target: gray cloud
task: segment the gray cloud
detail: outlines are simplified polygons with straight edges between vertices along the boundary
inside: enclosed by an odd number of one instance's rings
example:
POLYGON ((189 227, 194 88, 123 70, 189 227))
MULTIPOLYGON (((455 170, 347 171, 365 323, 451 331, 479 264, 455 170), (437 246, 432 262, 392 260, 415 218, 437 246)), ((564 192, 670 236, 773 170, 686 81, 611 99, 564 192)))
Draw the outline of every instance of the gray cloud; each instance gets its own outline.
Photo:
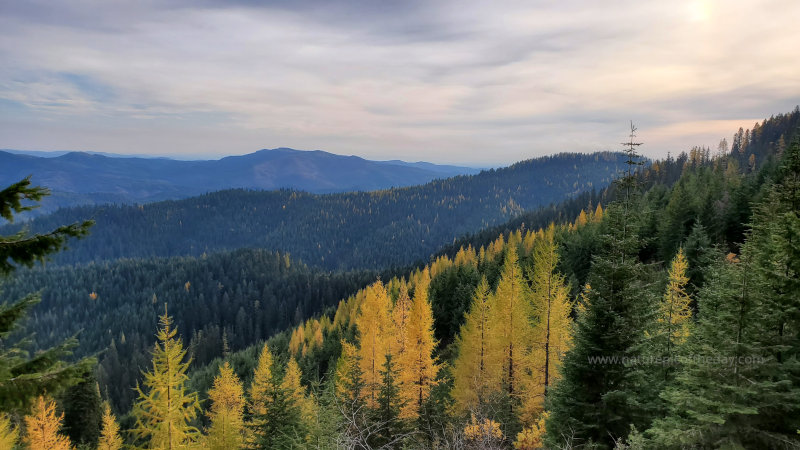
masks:
POLYGON ((800 63, 795 55, 800 36, 792 19, 800 16, 797 0, 726 2, 721 0, 566 2, 358 1, 86 0, 32 2, 3 1, 0 24, 0 147, 36 149, 80 149, 129 153, 214 156, 243 153, 266 147, 316 148, 379 159, 397 158, 475 164, 501 164, 556 151, 588 151, 611 148, 623 137, 628 119, 638 122, 647 154, 657 156, 699 145, 712 145, 738 128, 775 113, 788 111, 800 102, 800 63))

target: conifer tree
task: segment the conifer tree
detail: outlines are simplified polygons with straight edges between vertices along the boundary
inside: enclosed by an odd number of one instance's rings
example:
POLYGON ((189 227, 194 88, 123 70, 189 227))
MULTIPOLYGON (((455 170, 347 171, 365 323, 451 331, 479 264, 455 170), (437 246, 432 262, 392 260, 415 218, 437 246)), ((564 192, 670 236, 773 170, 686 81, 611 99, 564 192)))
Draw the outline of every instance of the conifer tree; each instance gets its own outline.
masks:
POLYGON ((634 169, 639 163, 635 149, 638 143, 633 142, 636 129, 631 126, 631 139, 626 148, 628 170, 623 177, 616 181, 617 187, 621 192, 621 199, 606 210, 603 225, 605 229, 601 237, 602 251, 594 257, 588 281, 590 288, 585 290, 586 309, 579 314, 573 337, 573 346, 564 359, 562 366, 562 378, 548 398, 550 415, 547 421, 547 441, 550 446, 563 445, 565 437, 571 436, 589 445, 613 446, 614 440, 627 436, 631 423, 639 429, 646 429, 652 417, 653 400, 659 394, 641 380, 648 374, 633 364, 642 354, 645 332, 649 329, 655 313, 655 301, 646 284, 650 276, 638 259, 641 243, 637 234, 638 218, 638 184, 634 169))
POLYGON ((0 413, 0 448, 7 449, 13 449, 18 441, 19 429, 12 426, 10 419, 5 413, 0 413))
POLYGON ((666 291, 662 301, 659 306, 659 310, 656 322, 656 329, 653 338, 654 342, 657 347, 656 352, 666 360, 671 363, 675 356, 676 348, 685 341, 689 334, 690 321, 692 314, 690 307, 690 298, 686 292, 686 287, 689 280, 687 276, 687 262, 681 247, 672 262, 668 273, 669 277, 666 291))
POLYGON ((35 402, 31 414, 25 417, 25 421, 26 435, 24 441, 27 447, 31 450, 71 450, 69 438, 59 433, 64 414, 56 415, 56 406, 55 401, 39 396, 35 402))
POLYGON ((267 406, 272 400, 270 396, 275 384, 272 372, 273 358, 271 353, 267 344, 265 342, 260 353, 249 392, 249 409, 251 414, 255 416, 265 414, 267 406))
POLYGON ((359 339, 360 362, 365 387, 363 392, 368 406, 374 408, 381 382, 380 371, 386 357, 391 351, 391 347, 394 340, 394 327, 391 320, 392 310, 391 300, 382 282, 379 280, 367 288, 365 298, 356 321, 359 339))
POLYGON ((400 413, 404 405, 404 401, 401 397, 397 377, 398 373, 391 354, 387 354, 380 372, 381 378, 381 383, 376 404, 375 425, 375 430, 369 440, 370 448, 392 448, 398 442, 403 430, 403 425, 400 418, 400 413))
POLYGON ((485 401, 491 390, 497 388, 492 380, 499 380, 499 368, 489 363, 489 354, 490 348, 489 341, 492 331, 491 310, 494 299, 491 293, 485 275, 480 281, 474 293, 470 307, 456 341, 458 350, 458 355, 453 364, 453 381, 454 385, 452 393, 456 406, 461 412, 465 412, 485 401))
POLYGON ((122 448, 123 442, 119 434, 119 426, 112 412, 109 404, 105 402, 103 411, 101 433, 98 445, 98 450, 119 450, 122 448))
POLYGON ((437 344, 434 337, 432 308, 428 296, 428 289, 430 282, 430 277, 427 269, 422 271, 416 282, 413 299, 411 303, 409 324, 407 332, 408 336, 408 345, 405 352, 401 356, 402 364, 399 370, 400 397, 403 403, 401 417, 408 419, 413 419, 417 418, 422 407, 429 396, 438 371, 438 366, 434 360, 433 353, 437 344))
POLYGON ((570 317, 572 306, 569 297, 569 289, 563 276, 557 272, 558 254, 555 238, 555 228, 552 224, 534 245, 532 270, 530 274, 532 289, 531 295, 535 320, 531 340, 530 366, 532 373, 524 400, 526 423, 532 423, 541 412, 548 392, 554 381, 559 378, 562 359, 571 345, 572 322, 570 317))
POLYGON ((315 422, 316 411, 316 406, 313 398, 306 394, 306 389, 302 386, 301 381, 302 374, 299 366, 294 358, 290 358, 281 385, 282 389, 288 392, 289 396, 295 407, 299 409, 302 419, 308 429, 315 422))
POLYGON ((243 443, 243 423, 244 401, 243 388, 240 381, 227 361, 220 367, 219 374, 215 377, 213 386, 208 395, 211 404, 208 414, 211 423, 206 442, 206 447, 213 450, 240 449, 243 443))
POLYGON ((139 398, 134 406, 133 414, 136 419, 134 432, 138 437, 147 439, 150 448, 159 449, 173 449, 185 447, 193 443, 198 433, 197 429, 188 423, 195 418, 200 407, 196 393, 189 392, 186 385, 188 379, 187 372, 191 359, 184 362, 186 354, 180 338, 176 338, 177 329, 172 327, 172 319, 168 314, 165 303, 165 312, 160 318, 160 328, 156 336, 158 340, 152 353, 153 369, 144 374, 145 391, 138 384, 136 388, 139 398))
MULTIPOLYGON (((45 393, 55 394, 67 387, 80 382, 96 363, 95 358, 84 358, 76 362, 68 363, 64 361, 71 353, 71 349, 77 346, 77 340, 73 337, 54 347, 40 351, 31 357, 26 349, 31 341, 24 339, 18 342, 8 342, 7 339, 32 307, 40 301, 39 294, 31 294, 13 303, 0 302, 0 338, 3 342, 4 349, 0 354, 0 411, 25 410, 30 400, 45 393)), ((19 266, 32 267, 36 261, 45 261, 48 255, 64 249, 69 238, 80 238, 86 236, 93 222, 87 221, 57 228, 47 233, 30 235, 24 230, 10 236, 0 236, 0 279, 10 274, 19 266)), ((13 223, 14 215, 37 208, 37 204, 23 205, 27 202, 38 202, 50 192, 43 187, 31 187, 29 177, 0 191, 0 217, 9 223, 13 223)))
POLYGON ((529 369, 527 357, 532 330, 531 321, 532 314, 529 289, 523 278, 518 262, 515 246, 508 246, 500 277, 494 296, 490 319, 492 324, 489 342, 489 353, 488 364, 493 367, 488 373, 500 373, 500 380, 492 380, 493 384, 502 386, 509 399, 513 413, 514 404, 521 400, 528 382, 526 378, 529 369))

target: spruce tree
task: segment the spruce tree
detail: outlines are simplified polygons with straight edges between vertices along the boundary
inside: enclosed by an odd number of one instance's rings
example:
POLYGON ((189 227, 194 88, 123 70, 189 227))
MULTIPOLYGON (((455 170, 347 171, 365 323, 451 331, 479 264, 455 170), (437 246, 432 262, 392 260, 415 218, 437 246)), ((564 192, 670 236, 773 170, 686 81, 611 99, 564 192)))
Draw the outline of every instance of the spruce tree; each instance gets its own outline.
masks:
POLYGON ((77 445, 93 445, 99 439, 103 410, 98 385, 93 375, 88 375, 85 380, 67 389, 61 401, 64 412, 64 428, 71 441, 77 445))
MULTIPOLYGON (((83 380, 95 364, 94 358, 86 358, 70 363, 64 362, 71 354, 71 349, 77 346, 77 340, 73 337, 54 347, 38 352, 32 357, 26 349, 31 343, 26 339, 16 342, 8 342, 7 338, 19 327, 19 323, 31 308, 41 300, 38 294, 32 294, 12 303, 4 301, 0 304, 0 337, 4 348, 0 355, 0 411, 25 410, 30 400, 46 392, 52 395, 83 380)), ((69 238, 80 238, 86 236, 93 222, 87 221, 57 228, 47 233, 30 235, 25 228, 12 236, 0 236, 0 279, 10 274, 19 266, 33 266, 36 261, 44 262, 49 254, 63 250, 69 238)), ((14 215, 33 209, 39 205, 29 203, 39 201, 50 192, 43 187, 31 187, 30 176, 0 191, 0 217, 13 224, 14 215)))
POLYGON ((147 440, 149 448, 158 449, 173 449, 185 447, 195 441, 199 431, 189 423, 195 418, 200 407, 196 393, 188 391, 187 384, 188 379, 187 372, 191 359, 184 361, 186 354, 180 338, 176 338, 177 329, 172 327, 172 318, 168 314, 166 304, 164 313, 160 318, 160 327, 156 336, 158 340, 152 353, 152 370, 144 373, 144 390, 137 385, 136 390, 139 396, 132 413, 136 419, 134 433, 139 437, 147 440))

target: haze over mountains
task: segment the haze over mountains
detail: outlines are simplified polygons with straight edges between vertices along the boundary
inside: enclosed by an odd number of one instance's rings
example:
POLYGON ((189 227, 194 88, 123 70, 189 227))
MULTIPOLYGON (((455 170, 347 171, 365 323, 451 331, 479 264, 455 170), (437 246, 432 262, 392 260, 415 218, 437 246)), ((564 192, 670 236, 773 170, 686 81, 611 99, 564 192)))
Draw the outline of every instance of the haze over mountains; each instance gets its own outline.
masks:
POLYGON ((303 151, 286 148, 279 148, 238 156, 231 156, 216 160, 185 161, 163 158, 145 158, 81 152, 32 153, 0 151, 0 180, 17 181, 33 173, 33 183, 49 187, 54 195, 46 199, 38 214, 49 212, 60 207, 88 204, 111 203, 143 203, 162 200, 184 198, 222 189, 237 188, 271 190, 284 188, 319 193, 367 191, 423 184, 435 179, 480 172, 474 168, 431 164, 425 162, 373 161, 354 156, 343 156, 321 151, 303 151))

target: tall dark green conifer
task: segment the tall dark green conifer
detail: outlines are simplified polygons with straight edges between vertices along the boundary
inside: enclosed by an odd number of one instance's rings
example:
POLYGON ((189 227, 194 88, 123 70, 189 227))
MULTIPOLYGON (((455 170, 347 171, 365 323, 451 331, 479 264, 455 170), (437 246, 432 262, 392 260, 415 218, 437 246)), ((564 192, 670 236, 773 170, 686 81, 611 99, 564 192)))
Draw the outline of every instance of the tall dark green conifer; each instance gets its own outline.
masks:
POLYGON ((603 250, 593 260, 585 296, 588 302, 587 310, 579 316, 573 341, 574 346, 566 355, 562 368, 562 379, 555 387, 547 407, 551 412, 547 425, 547 440, 551 446, 561 445, 567 440, 602 447, 613 447, 613 439, 627 436, 631 424, 641 428, 648 425, 652 407, 647 400, 658 394, 647 390, 646 373, 634 364, 641 355, 644 332, 653 318, 654 308, 654 297, 645 282, 651 276, 636 256, 642 244, 637 234, 639 197, 635 169, 639 163, 634 140, 636 128, 631 126, 631 140, 627 144, 628 170, 616 183, 622 199, 609 207, 603 224, 604 230, 600 238, 603 250))
MULTIPOLYGON (((38 294, 31 294, 13 303, 3 301, 0 305, 0 338, 3 348, 0 354, 0 410, 24 409, 31 399, 46 392, 51 395, 82 380, 95 364, 94 358, 86 358, 74 363, 67 363, 63 360, 71 354, 71 349, 78 345, 74 337, 54 347, 39 352, 32 358, 26 349, 32 342, 26 339, 12 343, 6 341, 30 309, 41 300, 38 294)), ((49 233, 29 235, 25 229, 11 236, 0 236, 0 277, 7 276, 19 266, 31 266, 38 261, 44 261, 49 254, 62 250, 69 238, 86 236, 93 222, 86 222, 59 227, 49 233)), ((14 219, 14 215, 38 207, 34 204, 50 193, 43 187, 31 187, 29 177, 0 191, 0 217, 11 223, 14 219)))

